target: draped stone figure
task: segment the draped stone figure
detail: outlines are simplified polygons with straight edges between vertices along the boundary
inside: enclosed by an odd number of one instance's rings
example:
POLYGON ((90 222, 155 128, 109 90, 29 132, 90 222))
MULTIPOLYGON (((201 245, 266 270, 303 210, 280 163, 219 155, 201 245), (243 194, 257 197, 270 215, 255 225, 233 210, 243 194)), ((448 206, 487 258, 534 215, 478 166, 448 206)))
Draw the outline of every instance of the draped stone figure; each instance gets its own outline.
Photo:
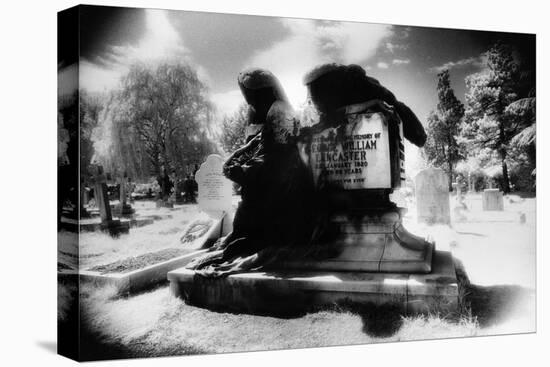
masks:
POLYGON ((311 241, 313 210, 313 184, 311 172, 300 157, 296 144, 296 140, 299 129, 299 123, 278 80, 271 72, 261 69, 249 69, 238 75, 238 84, 249 107, 248 132, 247 143, 232 154, 225 163, 223 169, 224 175, 241 186, 241 201, 235 215, 232 232, 224 239, 215 244, 208 253, 190 263, 188 267, 203 276, 226 276, 233 273, 258 269, 284 257, 296 249, 307 247, 311 241))

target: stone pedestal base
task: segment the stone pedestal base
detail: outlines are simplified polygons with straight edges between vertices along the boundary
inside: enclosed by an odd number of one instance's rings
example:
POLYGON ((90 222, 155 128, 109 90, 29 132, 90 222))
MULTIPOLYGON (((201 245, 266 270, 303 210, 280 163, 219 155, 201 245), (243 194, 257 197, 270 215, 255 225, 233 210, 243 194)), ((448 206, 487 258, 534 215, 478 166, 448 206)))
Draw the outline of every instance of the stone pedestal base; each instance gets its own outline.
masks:
POLYGON ((401 273, 429 273, 432 269, 432 258, 435 247, 433 243, 410 233, 402 226, 400 213, 396 210, 393 211, 358 215, 351 214, 334 216, 331 221, 339 234, 331 242, 329 250, 338 254, 327 259, 302 259, 281 264, 281 268, 308 270, 355 271, 401 273))
POLYGON ((400 309, 405 314, 442 312, 447 313, 456 311, 458 304, 458 287, 454 264, 451 253, 436 251, 433 258, 433 265, 431 274, 416 274, 288 270, 243 273, 221 278, 205 278, 188 269, 182 268, 169 272, 168 278, 172 295, 183 298, 190 304, 215 310, 241 312, 256 314, 287 315, 317 310, 336 304, 356 303, 361 304, 373 303, 378 305, 389 304, 400 309))

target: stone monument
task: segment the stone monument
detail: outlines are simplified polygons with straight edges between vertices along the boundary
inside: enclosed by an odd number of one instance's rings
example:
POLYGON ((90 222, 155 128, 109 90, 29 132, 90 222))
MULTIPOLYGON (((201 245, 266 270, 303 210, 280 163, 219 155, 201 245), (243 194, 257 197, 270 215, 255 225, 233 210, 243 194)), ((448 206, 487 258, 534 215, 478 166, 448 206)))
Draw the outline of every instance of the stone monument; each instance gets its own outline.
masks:
POLYGON ((221 156, 216 154, 211 154, 195 173, 195 178, 198 188, 198 194, 197 201, 199 209, 206 213, 211 217, 215 219, 223 220, 221 232, 225 234, 231 231, 233 210, 232 205, 232 183, 223 174, 223 160, 221 156))
POLYGON ((120 220, 112 218, 111 206, 110 206, 105 175, 101 166, 95 166, 94 183, 94 193, 96 202, 100 212, 101 224, 100 226, 101 230, 107 232, 112 235, 116 236, 122 233, 128 233, 129 229, 128 226, 123 225, 120 220))
POLYGON ((120 179, 119 200, 119 204, 116 206, 114 211, 117 216, 124 217, 131 217, 135 212, 131 205, 127 202, 128 194, 127 195, 128 178, 125 173, 120 179))
POLYGON ((200 276, 194 270, 183 268, 168 273, 172 294, 182 297, 191 304, 216 309, 255 313, 284 314, 309 310, 340 302, 390 304, 399 308, 405 313, 449 311, 457 310, 458 288, 452 255, 447 252, 435 251, 435 244, 410 233, 403 227, 402 218, 403 210, 390 200, 390 194, 405 179, 404 162, 404 138, 420 146, 424 144, 426 137, 421 124, 410 110, 374 79, 366 77, 363 69, 355 65, 345 66, 331 64, 317 69, 304 78, 310 97, 320 112, 320 121, 301 133, 302 145, 300 149, 313 177, 316 199, 322 219, 318 228, 325 233, 308 246, 320 250, 271 262, 260 268, 218 277, 200 276))
POLYGON ((80 198, 78 208, 79 206, 79 217, 76 218, 90 218, 91 214, 88 210, 86 206, 88 205, 89 199, 89 194, 86 186, 85 185, 83 180, 81 180, 80 187, 79 186, 80 194, 80 198))
POLYGON ((437 168, 428 168, 419 172, 415 178, 415 186, 417 209, 417 218, 418 222, 423 222, 429 224, 450 224, 450 205, 449 200, 448 177, 444 170, 437 168))
POLYGON ((232 210, 231 198, 232 192, 232 184, 223 174, 222 170, 223 166, 223 160, 221 156, 216 154, 212 154, 207 157, 206 161, 202 164, 196 173, 195 178, 198 184, 198 205, 201 210, 210 214, 218 214, 222 212, 228 212, 232 210))
POLYGON ((500 189, 485 189, 482 194, 482 209, 485 211, 504 211, 503 204, 503 193, 498 190, 500 189))

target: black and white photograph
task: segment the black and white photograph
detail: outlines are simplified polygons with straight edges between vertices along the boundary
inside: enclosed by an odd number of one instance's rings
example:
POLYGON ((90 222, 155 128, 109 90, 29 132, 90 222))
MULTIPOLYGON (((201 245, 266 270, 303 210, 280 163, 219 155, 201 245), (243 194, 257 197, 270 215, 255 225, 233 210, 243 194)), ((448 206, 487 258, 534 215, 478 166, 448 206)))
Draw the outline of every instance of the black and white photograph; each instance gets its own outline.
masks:
POLYGON ((400 342, 531 333, 537 332, 537 214, 537 33, 525 33, 317 19, 110 6, 80 5, 57 12, 57 352, 70 359, 85 361, 228 353, 389 343, 398 351, 400 342))

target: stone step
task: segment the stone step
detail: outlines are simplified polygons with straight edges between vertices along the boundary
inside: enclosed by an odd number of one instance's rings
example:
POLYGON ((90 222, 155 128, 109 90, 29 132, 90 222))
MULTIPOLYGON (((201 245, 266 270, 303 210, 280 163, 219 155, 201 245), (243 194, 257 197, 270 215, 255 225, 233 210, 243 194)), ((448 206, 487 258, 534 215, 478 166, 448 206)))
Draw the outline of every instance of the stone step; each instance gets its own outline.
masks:
POLYGON ((398 307, 406 314, 443 312, 442 313, 456 312, 458 305, 458 283, 451 252, 435 251, 432 272, 428 274, 420 274, 322 271, 300 270, 272 270, 265 272, 251 272, 231 275, 227 277, 211 278, 198 275, 192 270, 181 268, 168 273, 171 294, 184 299, 188 304, 223 311, 243 312, 255 314, 283 315, 315 310, 346 302, 363 304, 372 303, 379 305, 388 304, 398 307))

